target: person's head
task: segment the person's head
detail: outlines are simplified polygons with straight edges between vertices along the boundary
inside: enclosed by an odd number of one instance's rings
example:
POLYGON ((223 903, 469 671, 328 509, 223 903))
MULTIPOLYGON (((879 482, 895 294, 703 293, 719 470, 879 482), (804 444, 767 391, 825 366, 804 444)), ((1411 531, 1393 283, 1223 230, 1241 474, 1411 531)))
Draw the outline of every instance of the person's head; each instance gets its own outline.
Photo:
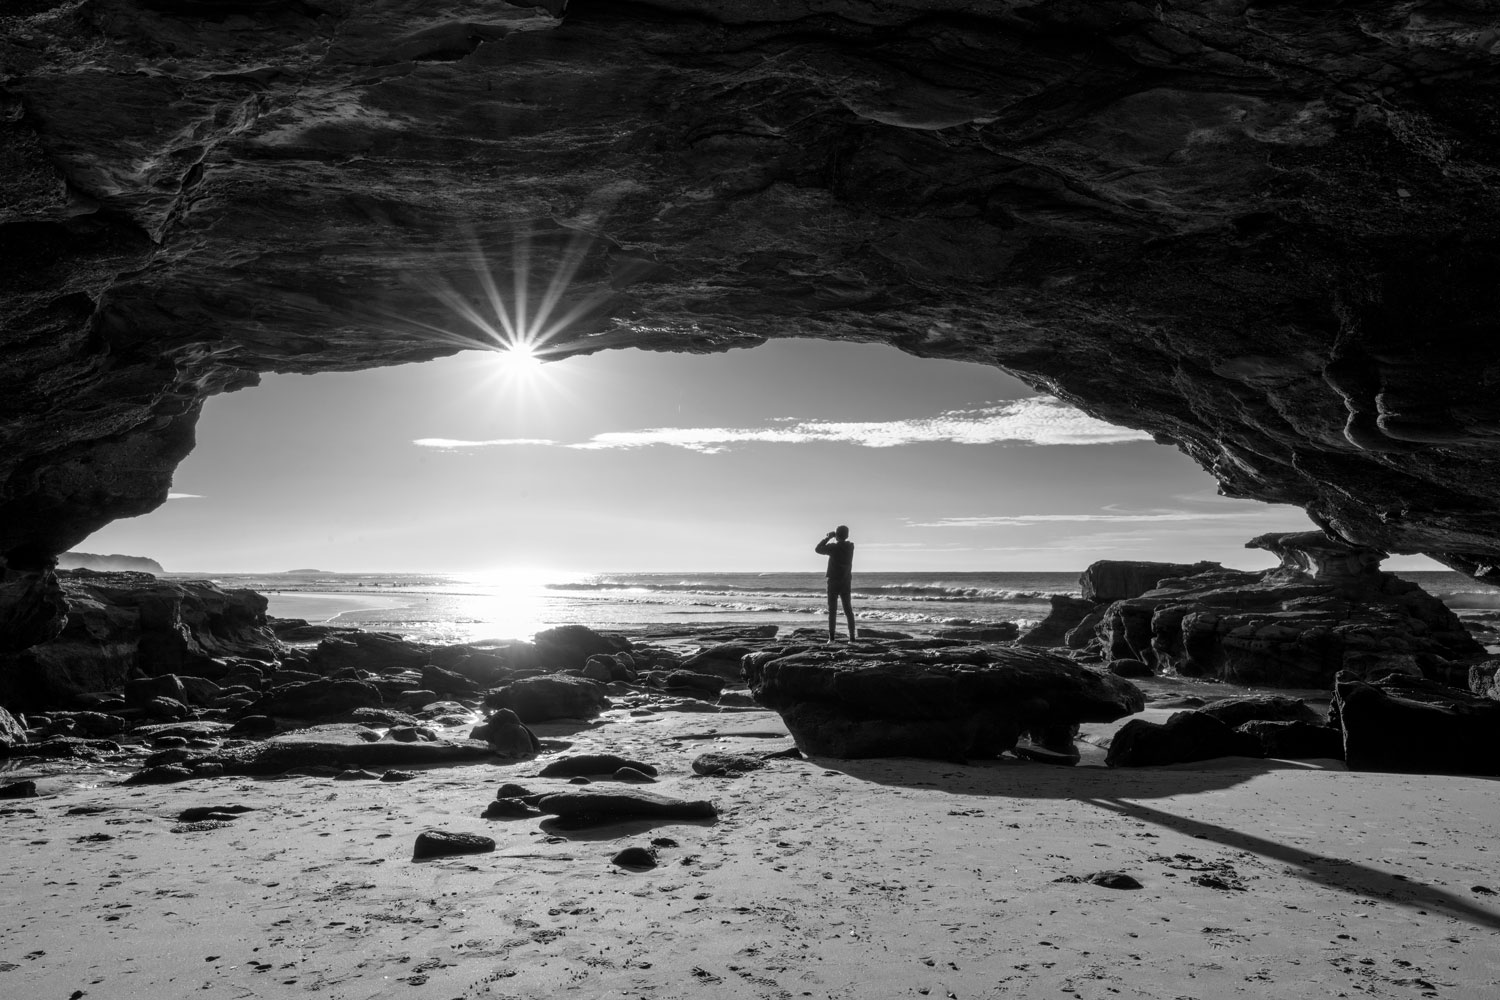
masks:
POLYGON ((844 525, 839 525, 835 531, 835 535, 838 540, 841 541, 847 540, 849 533, 849 528, 844 525))

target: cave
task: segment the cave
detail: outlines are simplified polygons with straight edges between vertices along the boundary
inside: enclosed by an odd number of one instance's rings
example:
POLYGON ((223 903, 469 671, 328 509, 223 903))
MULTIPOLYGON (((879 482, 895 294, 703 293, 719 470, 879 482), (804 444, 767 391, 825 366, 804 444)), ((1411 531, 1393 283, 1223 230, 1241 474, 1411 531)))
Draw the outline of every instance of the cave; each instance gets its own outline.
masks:
POLYGON ((27 0, 2 14, 5 74, 0 84, 0 283, 4 286, 0 362, 0 651, 27 647, 57 628, 54 558, 106 523, 160 506, 207 397, 254 385, 262 374, 348 371, 427 360, 486 343, 452 335, 451 302, 483 300, 489 271, 523 276, 533 301, 554 300, 546 350, 554 358, 621 347, 710 353, 791 336, 892 345, 913 355, 995 365, 1095 416, 1176 446, 1215 477, 1224 495, 1301 506, 1329 535, 1391 553, 1421 553, 1481 580, 1500 577, 1496 316, 1500 309, 1500 85, 1493 14, 1478 0, 1309 5, 1221 0, 1172 4, 805 0, 496 3, 323 0, 27 0))

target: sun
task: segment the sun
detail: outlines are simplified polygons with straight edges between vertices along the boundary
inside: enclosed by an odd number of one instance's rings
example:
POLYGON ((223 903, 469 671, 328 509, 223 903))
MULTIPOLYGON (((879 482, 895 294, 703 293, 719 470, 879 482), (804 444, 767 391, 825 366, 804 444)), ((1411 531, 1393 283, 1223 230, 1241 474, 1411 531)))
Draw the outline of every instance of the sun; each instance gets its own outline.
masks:
POLYGON ((528 378, 538 373, 543 364, 539 351, 531 344, 518 341, 511 344, 499 347, 489 352, 491 364, 498 373, 509 377, 528 378))

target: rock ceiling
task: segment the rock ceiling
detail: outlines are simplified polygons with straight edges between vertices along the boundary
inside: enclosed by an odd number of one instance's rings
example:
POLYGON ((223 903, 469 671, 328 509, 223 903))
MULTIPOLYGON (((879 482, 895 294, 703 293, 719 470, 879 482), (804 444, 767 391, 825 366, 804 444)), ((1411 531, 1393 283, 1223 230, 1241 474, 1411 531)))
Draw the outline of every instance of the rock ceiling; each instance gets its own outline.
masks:
POLYGON ((345 370, 431 359, 483 335, 459 313, 525 286, 531 315, 548 303, 556 355, 623 346, 710 352, 788 336, 886 342, 914 354, 998 365, 1102 418, 1151 431, 1209 469, 1228 494, 1301 505, 1335 534, 1392 551, 1425 552, 1483 578, 1500 559, 1500 356, 1494 332, 1500 305, 1500 17, 1491 1, 1336 3, 905 0, 675 0, 510 4, 496 0, 9 0, 0 22, 0 551, 13 569, 37 568, 103 524, 159 505, 206 396, 255 384, 259 373, 345 370))

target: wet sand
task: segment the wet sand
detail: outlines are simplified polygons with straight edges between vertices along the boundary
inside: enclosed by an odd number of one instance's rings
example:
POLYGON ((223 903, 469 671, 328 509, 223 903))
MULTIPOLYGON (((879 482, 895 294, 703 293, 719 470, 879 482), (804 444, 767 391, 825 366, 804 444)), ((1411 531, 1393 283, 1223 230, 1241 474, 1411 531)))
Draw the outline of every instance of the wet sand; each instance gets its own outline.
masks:
MULTIPOLYGON (((18 997, 289 997, 871 998, 1486 997, 1500 995, 1499 797, 1491 779, 1348 772, 1340 764, 1232 759, 1157 769, 1105 770, 1091 750, 1077 769, 1007 759, 968 765, 904 759, 853 761, 781 759, 738 779, 694 777, 689 762, 705 749, 776 751, 792 744, 774 712, 629 714, 615 709, 594 725, 539 725, 539 736, 573 743, 568 752, 615 752, 654 763, 663 774, 650 791, 717 802, 718 822, 637 822, 585 830, 557 829, 555 821, 479 819, 500 782, 517 781, 539 792, 566 783, 534 777, 548 758, 506 766, 479 764, 429 770, 402 784, 309 777, 198 780, 169 786, 118 786, 55 773, 41 781, 42 798, 0 802, 7 865, 0 872, 0 994, 18 997), (427 828, 483 833, 498 841, 495 853, 412 863, 413 838, 427 828), (250 805, 241 818, 210 829, 184 829, 175 817, 188 806, 250 805), (617 851, 667 837, 657 869, 633 873, 610 863, 617 851), (1063 880, 1115 869, 1141 882, 1133 891, 1063 880)), ((1114 727, 1085 727, 1094 739, 1114 727)))

